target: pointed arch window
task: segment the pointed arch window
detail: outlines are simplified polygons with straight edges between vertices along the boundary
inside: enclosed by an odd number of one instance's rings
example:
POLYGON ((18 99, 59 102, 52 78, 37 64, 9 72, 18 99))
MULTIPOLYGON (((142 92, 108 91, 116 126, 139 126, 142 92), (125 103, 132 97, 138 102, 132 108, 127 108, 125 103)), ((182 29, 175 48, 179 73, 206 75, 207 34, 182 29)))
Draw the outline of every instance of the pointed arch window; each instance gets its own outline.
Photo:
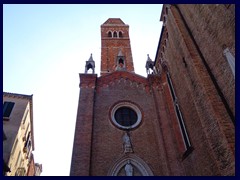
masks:
POLYGON ((117 33, 116 30, 113 34, 113 37, 117 37, 117 33))
POLYGON ((119 32, 119 36, 120 38, 123 37, 123 34, 120 30, 119 32))
POLYGON ((108 33, 108 37, 112 37, 112 32, 110 30, 108 33))

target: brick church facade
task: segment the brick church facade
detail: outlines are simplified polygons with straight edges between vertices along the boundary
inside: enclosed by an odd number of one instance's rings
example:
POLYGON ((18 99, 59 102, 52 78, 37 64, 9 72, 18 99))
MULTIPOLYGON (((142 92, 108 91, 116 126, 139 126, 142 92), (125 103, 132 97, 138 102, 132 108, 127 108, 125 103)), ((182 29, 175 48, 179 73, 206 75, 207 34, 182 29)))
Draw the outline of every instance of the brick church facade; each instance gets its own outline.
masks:
POLYGON ((163 24, 155 61, 152 61, 149 56, 146 63, 147 78, 134 73, 134 68, 129 33, 129 27, 120 18, 111 18, 101 25, 101 74, 99 78, 94 72, 95 64, 91 56, 86 63, 86 72, 80 75, 80 92, 70 174, 72 176, 184 176, 207 175, 235 175, 235 67, 235 5, 197 5, 163 5, 161 17, 163 24), (94 69, 92 74, 87 73, 89 69, 94 69))

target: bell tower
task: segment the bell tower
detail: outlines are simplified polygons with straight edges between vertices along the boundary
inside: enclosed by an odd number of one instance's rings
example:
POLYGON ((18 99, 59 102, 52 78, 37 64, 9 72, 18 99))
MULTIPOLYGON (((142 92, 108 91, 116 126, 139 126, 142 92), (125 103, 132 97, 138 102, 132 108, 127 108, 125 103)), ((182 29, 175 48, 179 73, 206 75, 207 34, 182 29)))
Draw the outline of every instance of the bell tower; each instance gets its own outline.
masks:
POLYGON ((119 71, 123 71, 134 72, 134 68, 133 63, 131 48, 129 34, 129 26, 124 23, 120 18, 109 18, 106 22, 101 25, 101 76, 105 75, 118 70, 119 71))

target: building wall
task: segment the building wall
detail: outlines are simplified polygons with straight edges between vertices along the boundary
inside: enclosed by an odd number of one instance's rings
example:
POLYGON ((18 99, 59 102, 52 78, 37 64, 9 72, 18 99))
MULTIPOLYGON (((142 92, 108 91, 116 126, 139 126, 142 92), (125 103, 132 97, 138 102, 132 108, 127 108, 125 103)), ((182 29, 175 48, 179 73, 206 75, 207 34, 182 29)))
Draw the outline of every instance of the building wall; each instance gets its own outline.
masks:
MULTIPOLYGON (((223 13, 224 5, 218 7, 218 10, 214 11, 216 5, 181 5, 173 6, 165 5, 160 19, 164 20, 165 15, 165 24, 159 44, 156 60, 156 66, 158 67, 162 64, 167 64, 171 76, 178 100, 185 122, 186 128, 188 132, 194 149, 190 155, 182 161, 184 167, 187 175, 235 175, 235 166, 234 148, 235 142, 235 129, 233 121, 223 101, 224 98, 228 99, 228 104, 233 104, 235 83, 231 71, 222 54, 222 44, 225 43, 232 46, 234 43, 231 35, 228 40, 224 39, 220 42, 224 32, 224 28, 218 28, 225 24, 232 22, 232 16, 228 13, 230 20, 227 17, 216 19, 217 14, 223 13), (223 99, 219 94, 213 79, 215 79, 220 90, 223 94, 223 99), (225 83, 225 87, 222 86, 227 79, 231 81, 225 83), (193 35, 188 31, 188 24, 193 35), (184 17, 185 23, 181 15, 181 13, 184 17), (218 76, 221 72, 224 74, 218 76), (212 33, 209 32, 211 28, 212 33), (210 70, 206 67, 209 66, 210 70)), ((229 31, 228 26, 226 31, 231 34, 233 31, 229 31)), ((233 108, 230 105, 230 109, 234 112, 233 108)))
POLYGON ((182 140, 174 111, 173 103, 170 100, 170 93, 166 81, 166 76, 160 76, 150 75, 146 78, 128 72, 120 71, 96 79, 96 76, 89 74, 81 75, 81 89, 75 133, 71 170, 70 175, 77 175, 106 176, 115 164, 122 158, 130 158, 135 155, 148 166, 154 175, 185 175, 184 170, 179 160, 183 157, 184 151, 182 145, 182 140), (130 102, 136 104, 141 110, 143 116, 140 126, 134 129, 129 131, 134 153, 125 154, 124 152, 122 139, 125 131, 118 128, 114 125, 111 119, 110 114, 112 107, 119 102, 130 102))
POLYGON ((223 46, 229 47, 230 51, 235 55, 235 5, 217 4, 206 5, 200 4, 196 5, 196 4, 185 6, 180 4, 178 6, 182 13, 189 27, 192 34, 198 45, 198 46, 218 83, 221 89, 226 100, 235 115, 235 79, 234 79, 228 63, 223 54, 223 46))
POLYGON ((110 73, 115 71, 116 65, 116 58, 119 52, 120 49, 125 57, 126 69, 126 70, 134 72, 134 68, 133 63, 131 48, 129 34, 129 26, 124 23, 121 19, 117 18, 111 18, 101 25, 101 75, 109 74, 110 73), (108 37, 108 32, 112 33, 117 32, 117 33, 122 32, 122 37, 108 37))
MULTIPOLYGON (((135 166, 135 175, 145 174, 140 170, 136 168, 138 162, 145 167, 148 175, 175 176, 198 176, 235 175, 235 125, 234 92, 235 82, 231 70, 222 54, 224 44, 233 52, 235 48, 233 24, 234 13, 233 15, 234 6, 217 5, 164 5, 161 16, 164 26, 162 30, 156 56, 154 73, 145 78, 132 73, 131 70, 110 72, 98 78, 92 74, 80 74, 80 92, 78 112, 76 124, 71 170, 70 175, 100 176, 113 175, 119 170, 119 175, 125 175, 123 167, 126 159, 131 159, 135 166), (126 130, 120 129, 112 122, 111 112, 114 106, 121 102, 133 103, 139 108, 143 116, 141 124, 128 132, 131 139, 133 151, 125 154, 122 139, 126 130), (216 16, 224 12, 224 8, 227 8, 226 16, 216 16), (223 37, 224 33, 230 38, 223 37), (186 143, 187 136, 190 144, 186 143)), ((114 65, 114 59, 117 55, 117 51, 123 44, 119 41, 105 37, 110 26, 102 27, 102 64, 109 60, 114 65), (110 48, 115 49, 114 53, 107 52, 105 48, 107 43, 110 48)), ((116 23, 112 28, 116 31, 120 26, 116 23)), ((123 46, 128 46, 130 41, 123 46)))
POLYGON ((11 93, 4 93, 3 98, 3 102, 7 101, 14 102, 15 104, 12 110, 9 121, 3 121, 3 125, 4 131, 8 139, 3 142, 3 159, 7 162, 9 167, 12 171, 7 173, 7 176, 15 176, 16 171, 20 168, 24 168, 24 175, 26 175, 28 170, 31 155, 34 148, 32 121, 31 96, 22 95, 18 95, 11 93), (31 142, 31 146, 29 150, 24 148, 29 132, 31 132, 30 138, 31 142))
POLYGON ((124 134, 124 131, 117 128, 113 125, 109 116, 110 110, 112 106, 118 102, 123 101, 129 101, 138 105, 142 109, 143 119, 141 125, 135 130, 130 132, 130 134, 135 155, 137 155, 149 164, 152 164, 152 169, 156 174, 155 163, 160 160, 160 156, 161 152, 156 146, 151 146, 157 142, 160 135, 156 136, 155 128, 157 124, 156 109, 152 106, 153 100, 151 94, 146 92, 145 87, 147 83, 145 79, 144 83, 135 82, 124 78, 120 78, 118 74, 113 77, 113 74, 109 80, 108 78, 108 83, 101 82, 105 79, 99 79, 98 84, 102 84, 96 88, 97 90, 94 111, 93 136, 92 157, 92 162, 91 175, 106 175, 114 162, 123 154, 123 143, 122 138, 124 134), (148 137, 149 140, 142 139, 142 137, 148 137), (150 130, 147 132, 144 130, 146 129, 150 130), (151 111, 151 114, 147 113, 151 111), (150 118, 152 122, 149 121, 150 118))

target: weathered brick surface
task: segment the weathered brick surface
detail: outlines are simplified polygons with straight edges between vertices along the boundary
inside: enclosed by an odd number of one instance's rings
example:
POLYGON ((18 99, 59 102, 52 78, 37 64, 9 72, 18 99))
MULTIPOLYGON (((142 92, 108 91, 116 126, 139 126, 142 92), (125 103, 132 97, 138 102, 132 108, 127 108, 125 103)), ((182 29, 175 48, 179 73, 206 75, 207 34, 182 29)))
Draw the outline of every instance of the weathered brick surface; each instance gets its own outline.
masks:
POLYGON ((114 105, 123 101, 130 102, 138 106, 142 114, 142 121, 139 127, 130 131, 130 133, 134 154, 143 160, 150 168, 154 175, 185 175, 183 168, 180 163, 181 150, 174 132, 172 122, 176 121, 176 117, 174 113, 173 104, 169 101, 170 93, 166 83, 166 77, 151 75, 147 78, 142 77, 138 75, 124 71, 115 71, 117 72, 97 78, 93 75, 81 75, 81 88, 75 134, 73 153, 72 158, 71 175, 83 175, 102 176, 107 175, 112 166, 120 157, 124 155, 123 150, 123 143, 122 138, 124 131, 116 127, 112 122, 110 115, 111 110, 114 105))
POLYGON ((120 19, 116 18, 112 18, 111 21, 107 21, 103 24, 101 26, 101 75, 105 75, 114 71, 115 71, 116 65, 116 58, 118 54, 119 50, 121 50, 123 55, 125 56, 126 70, 130 72, 134 72, 134 68, 133 64, 131 48, 129 34, 129 26, 123 23, 120 19), (109 31, 113 33, 113 32, 117 32, 121 31, 123 35, 122 37, 108 37, 108 33, 109 31))
MULTIPOLYGON (((202 59, 194 44, 178 11, 175 6, 171 6, 168 12, 166 25, 163 33, 161 45, 159 49, 157 64, 160 64, 161 51, 163 54, 163 59, 167 61, 175 90, 185 121, 185 124, 191 140, 194 150, 187 158, 182 161, 187 175, 234 175, 235 171, 234 164, 235 164, 234 151, 235 138, 234 140, 235 129, 230 117, 217 91, 202 59), (163 52, 163 45, 166 38, 168 43, 163 52), (165 34, 168 33, 168 38, 165 34)), ((217 73, 222 73, 223 67, 227 67, 226 60, 222 57, 221 42, 221 36, 213 38, 213 34, 222 34, 224 30, 221 25, 226 17, 219 18, 221 22, 217 22, 215 11, 212 18, 209 10, 214 5, 179 5, 181 11, 188 25, 189 22, 192 31, 194 31, 194 37, 202 52, 223 93, 229 104, 233 103, 230 99, 234 99, 234 92, 233 88, 235 84, 232 80, 232 75, 227 73, 231 73, 228 67, 224 75, 217 76, 217 73), (213 29, 212 35, 203 29, 205 24, 205 28, 213 29), (204 22, 207 18, 211 19, 211 24, 204 22), (224 80, 226 81, 230 79, 230 83, 225 82, 225 86, 223 88, 224 80), (201 14, 197 9, 201 9, 201 14), (223 63, 220 65, 218 61, 223 63), (210 43, 212 38, 213 43, 210 43), (213 28, 211 26, 213 22, 213 28), (208 44, 206 38, 209 42, 208 44)), ((225 37, 229 43, 228 44, 235 42, 230 36, 229 40, 225 37)), ((232 111, 235 112, 234 108, 231 104, 232 111)), ((217 13, 220 13, 218 8, 217 13)))
POLYGON ((89 175, 90 165, 92 137, 93 112, 94 102, 94 98, 95 84, 97 76, 94 74, 80 74, 80 85, 81 91, 80 89, 79 103, 77 115, 75 130, 74 142, 73 146, 72 159, 70 174, 72 176, 80 175, 83 176, 87 176, 89 175))
POLYGON ((229 48, 231 52, 235 55, 235 5, 231 4, 228 8, 223 4, 219 4, 203 5, 200 4, 196 5, 187 5, 189 6, 178 5, 184 17, 188 23, 188 25, 204 56, 213 73, 216 78, 218 83, 234 114, 235 114, 235 81, 227 61, 224 57, 222 48, 224 44, 229 48))
MULTIPOLYGON (((224 43, 234 51, 235 47, 232 28, 234 14, 232 14, 233 6, 228 6, 226 17, 220 13, 224 11, 225 5, 172 5, 168 11, 164 28, 156 59, 156 67, 159 71, 157 75, 150 75, 146 78, 133 73, 133 68, 128 27, 119 19, 110 19, 101 26, 102 48, 101 77, 97 78, 96 75, 81 74, 79 103, 76 126, 71 169, 71 175, 82 175, 103 176, 107 175, 117 161, 123 157, 130 157, 130 155, 124 155, 122 138, 125 131, 117 128, 111 120, 111 111, 114 105, 121 102, 130 102, 134 104, 142 111, 142 123, 130 132, 134 155, 142 159, 149 167, 154 175, 235 175, 235 147, 235 128, 217 87, 218 86, 233 114, 235 113, 234 102, 234 92, 235 82, 223 56, 221 47, 224 43), (169 85, 167 79, 168 69, 170 74, 180 108, 192 148, 186 151, 169 85), (116 57, 120 48, 126 57, 127 71, 115 71, 116 57), (108 38, 108 30, 113 31, 124 31, 123 38, 108 38), (227 36, 223 37, 225 32, 227 36)), ((162 15, 166 14, 165 4, 162 15)), ((124 170, 120 169, 120 174, 124 174, 124 170)))
POLYGON ((124 132, 113 125, 109 114, 112 106, 117 103, 123 101, 128 101, 134 103, 141 109, 143 117, 141 125, 130 132, 134 153, 136 155, 144 160, 149 166, 155 175, 182 175, 184 174, 177 158, 177 150, 175 137, 172 134, 172 130, 171 123, 168 122, 172 119, 167 112, 169 111, 163 98, 163 91, 160 77, 150 77, 147 79, 131 73, 125 72, 115 72, 108 76, 100 77, 97 82, 98 86, 96 88, 97 90, 94 111, 93 135, 91 167, 91 175, 106 175, 111 166, 123 153, 123 145, 122 138, 124 132), (155 100, 156 97, 159 100, 155 100))

